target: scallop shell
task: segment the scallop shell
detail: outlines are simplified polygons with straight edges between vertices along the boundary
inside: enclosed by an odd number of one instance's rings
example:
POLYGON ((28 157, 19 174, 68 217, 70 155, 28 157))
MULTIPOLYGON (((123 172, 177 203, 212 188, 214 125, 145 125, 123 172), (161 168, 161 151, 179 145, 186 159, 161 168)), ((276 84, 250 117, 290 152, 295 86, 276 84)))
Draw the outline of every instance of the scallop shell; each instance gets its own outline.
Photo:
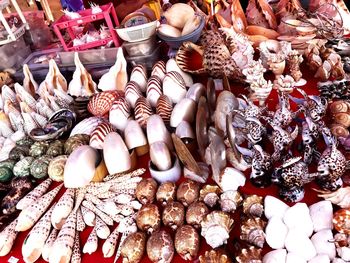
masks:
POLYGON ((104 140, 108 133, 113 132, 114 130, 113 126, 111 124, 106 122, 103 122, 99 124, 92 133, 90 139, 90 146, 97 149, 103 149, 104 140))
POLYGON ((135 116, 135 120, 139 123, 142 128, 146 128, 148 119, 153 113, 152 108, 150 104, 144 97, 139 97, 141 98, 138 98, 135 104, 135 111, 134 109, 135 116))
POLYGON ((334 229, 341 233, 343 233, 349 235, 350 233, 350 229, 349 225, 350 219, 350 210, 348 209, 341 209, 334 213, 333 218, 334 229))
POLYGON ((250 248, 243 248, 240 252, 238 256, 236 256, 236 261, 239 263, 253 263, 262 262, 262 257, 261 252, 262 254, 262 249, 259 249, 253 246, 248 247, 250 248))
POLYGON ((48 155, 54 157, 61 155, 64 153, 64 144, 60 141, 58 140, 51 143, 50 144, 47 150, 46 155, 48 155))
POLYGON ((110 110, 109 116, 109 120, 111 124, 119 130, 124 131, 125 128, 127 124, 127 122, 131 114, 130 104, 129 103, 124 97, 120 97, 115 101, 114 102, 110 110))
POLYGON ((48 172, 48 176, 53 180, 57 182, 62 182, 64 178, 64 169, 68 156, 66 155, 61 155, 52 159, 49 164, 47 174, 48 172))
POLYGON ((220 188, 216 185, 204 185, 202 189, 200 191, 200 199, 198 200, 202 201, 210 207, 212 207, 216 205, 220 198, 219 199, 219 195, 221 192, 220 188))
POLYGON ((50 145, 46 142, 35 142, 30 148, 29 155, 33 157, 39 157, 45 154, 46 153, 49 146, 50 145))
POLYGON ((35 158, 31 157, 24 157, 24 158, 17 162, 14 167, 13 170, 14 175, 20 177, 29 176, 30 174, 30 167, 35 158))
POLYGON ((229 191, 225 191, 225 192, 221 194, 219 203, 222 211, 230 213, 230 212, 234 212, 241 203, 243 200, 242 196, 241 195, 238 191, 234 191, 230 190, 229 191))
POLYGON ((261 217, 264 211, 263 200, 263 196, 251 195, 245 198, 243 202, 243 211, 246 215, 250 215, 254 217, 261 217))
POLYGON ((350 109, 350 104, 347 102, 343 100, 338 100, 340 101, 336 101, 330 104, 329 107, 331 113, 334 114, 341 112, 348 112, 350 109))
POLYGON ((145 66, 143 65, 138 65, 134 67, 131 73, 130 80, 131 81, 133 81, 138 84, 139 87, 141 92, 146 92, 147 82, 147 70, 145 66))
POLYGON ((247 241, 247 242, 256 246, 260 248, 262 248, 265 242, 265 236, 264 229, 267 223, 260 218, 256 217, 254 218, 249 218, 244 221, 241 226, 241 233, 240 238, 243 240, 247 241))
POLYGON ((30 173, 34 178, 41 179, 47 176, 48 174, 48 167, 52 157, 45 155, 38 158, 33 161, 30 167, 30 173))
POLYGON ((163 93, 170 98, 173 103, 177 103, 186 96, 187 91, 185 82, 181 74, 175 71, 169 71, 165 76, 163 82, 163 93))
POLYGON ((153 76, 148 80, 147 85, 147 99, 150 103, 152 107, 156 107, 158 99, 162 94, 162 83, 160 78, 156 76, 153 76))
POLYGON ((350 127, 350 113, 343 112, 339 112, 334 115, 334 119, 336 123, 340 124, 346 127, 350 127))
POLYGON ((164 61, 158 61, 153 65, 152 69, 151 76, 155 76, 159 77, 159 78, 162 82, 166 74, 166 65, 164 61))
POLYGON ((109 111, 111 108, 113 103, 120 95, 121 94, 115 91, 103 91, 105 92, 98 93, 91 97, 87 107, 89 112, 93 115, 95 116, 102 117, 106 115, 109 111))
POLYGON ((166 125, 169 125, 170 123, 170 119, 173 109, 172 103, 169 97, 165 95, 161 95, 158 99, 158 100, 156 104, 156 112, 163 120, 166 125))
POLYGON ((128 82, 125 88, 125 97, 126 99, 129 103, 132 108, 135 108, 136 100, 141 97, 143 96, 139 86, 136 82, 132 81, 128 82))

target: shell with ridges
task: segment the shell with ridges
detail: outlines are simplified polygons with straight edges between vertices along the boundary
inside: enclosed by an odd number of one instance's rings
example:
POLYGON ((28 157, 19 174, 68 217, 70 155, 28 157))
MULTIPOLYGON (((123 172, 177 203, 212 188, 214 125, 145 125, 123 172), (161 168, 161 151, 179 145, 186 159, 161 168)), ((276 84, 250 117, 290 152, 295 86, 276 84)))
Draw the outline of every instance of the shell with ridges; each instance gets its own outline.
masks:
POLYGON ((114 130, 113 126, 109 123, 105 122, 102 122, 97 126, 91 134, 90 141, 89 145, 96 149, 103 149, 104 140, 107 134, 114 131, 114 130))
POLYGON ((333 114, 335 114, 341 112, 348 112, 350 110, 350 106, 349 102, 348 102, 344 100, 338 100, 340 101, 335 101, 329 105, 330 112, 333 114))
POLYGON ((248 247, 250 248, 243 248, 238 256, 236 256, 236 261, 239 263, 255 263, 262 262, 262 256, 261 254, 262 250, 257 248, 253 246, 248 247))
POLYGON ((48 174, 48 167, 50 162, 52 158, 50 156, 44 155, 34 160, 31 164, 30 169, 30 173, 34 178, 41 179, 47 176, 48 174))
POLYGON ((204 185, 200 191, 200 196, 199 200, 204 202, 204 203, 210 207, 212 207, 216 205, 220 198, 219 199, 219 195, 221 192, 220 188, 216 185, 204 185))
POLYGON ((28 176, 30 175, 30 166, 34 160, 34 158, 32 157, 24 157, 24 158, 17 162, 14 167, 13 170, 14 175, 19 177, 28 176))
POLYGON ((350 187, 342 187, 335 191, 331 192, 326 192, 319 195, 318 196, 325 199, 326 200, 328 200, 334 204, 337 205, 342 208, 350 208, 350 187))
POLYGON ((111 108, 113 103, 120 95, 120 93, 113 91, 103 91, 105 92, 98 93, 94 95, 91 97, 89 102, 87 108, 90 113, 95 116, 102 117, 106 115, 109 111, 111 108))
POLYGON ((157 103, 156 104, 156 112, 163 120, 166 125, 170 124, 170 119, 173 109, 172 103, 169 97, 165 95, 161 95, 158 99, 157 103))
POLYGON ((73 129, 70 134, 70 138, 71 137, 74 135, 81 134, 85 134, 90 136, 92 132, 100 123, 104 121, 102 118, 96 117, 92 117, 85 119, 78 123, 73 129))
POLYGON ((131 111, 129 102, 123 97, 121 97, 114 101, 114 102, 110 110, 109 116, 109 120, 112 125, 118 129, 124 131, 126 125, 129 118, 131 114, 131 111))
POLYGON ((47 150, 46 154, 50 156, 55 157, 63 154, 64 152, 64 144, 60 141, 58 140, 51 143, 50 144, 47 150))
POLYGON ((262 248, 265 242, 265 238, 264 229, 267 223, 260 218, 256 217, 254 218, 249 218, 244 221, 241 226, 241 233, 240 238, 243 240, 247 241, 247 242, 256 246, 260 248, 262 248))
POLYGON ((135 105, 136 101, 138 98, 143 96, 139 86, 136 82, 132 81, 128 82, 125 88, 125 98, 133 109, 134 107, 135 109, 135 105))
POLYGON ((156 76, 160 78, 162 82, 164 78, 166 73, 166 66, 164 61, 158 61, 153 65, 152 69, 151 76, 156 76))
POLYGON ((345 208, 339 210, 333 214, 333 222, 335 230, 336 230, 341 233, 343 233, 349 235, 350 233, 350 228, 348 224, 348 223, 350 219, 350 210, 345 208))
POLYGON ((52 159, 49 164, 47 174, 48 172, 48 176, 53 180, 57 182, 62 182, 64 179, 64 169, 68 156, 66 155, 61 155, 52 159))
POLYGON ((49 146, 50 145, 46 142, 35 142, 30 148, 29 155, 33 157, 39 157, 45 154, 49 146))
POLYGON ((147 122, 150 116, 153 115, 153 111, 151 106, 149 102, 143 97, 141 97, 136 100, 134 112, 135 116, 135 120, 139 123, 142 128, 146 128, 147 124, 147 122))
POLYGON ((344 112, 338 112, 340 113, 336 113, 333 118, 334 118, 334 121, 339 124, 343 125, 345 127, 350 127, 350 113, 344 112))
POLYGON ((264 211, 263 202, 263 197, 261 196, 253 195, 249 195, 251 196, 247 196, 243 201, 243 212, 248 215, 250 215, 254 217, 261 217, 264 211))
POLYGON ((158 99, 162 94, 162 83, 160 78, 156 76, 153 76, 148 80, 147 85, 147 90, 146 95, 147 93, 147 99, 150 103, 152 107, 156 107, 158 99))
POLYGON ((67 139, 64 145, 64 150, 65 154, 69 155, 70 154, 77 148, 80 146, 89 144, 90 136, 85 134, 77 134, 72 136, 67 139))

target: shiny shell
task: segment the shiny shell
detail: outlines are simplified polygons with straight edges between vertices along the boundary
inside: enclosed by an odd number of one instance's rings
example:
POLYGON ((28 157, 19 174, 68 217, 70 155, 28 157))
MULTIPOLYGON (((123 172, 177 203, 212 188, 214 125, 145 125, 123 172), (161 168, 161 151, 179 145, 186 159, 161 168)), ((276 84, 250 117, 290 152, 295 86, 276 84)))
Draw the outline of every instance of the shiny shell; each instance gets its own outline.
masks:
POLYGON ((50 145, 46 142, 35 142, 30 148, 29 155, 33 157, 39 157, 45 154, 46 153, 49 146, 50 145))
POLYGON ((160 78, 156 76, 153 76, 148 80, 147 85, 147 99, 150 103, 152 107, 156 107, 158 99, 162 94, 162 83, 160 78))
POLYGON ((97 149, 103 149, 103 146, 104 140, 107 134, 114 131, 114 130, 113 126, 110 123, 104 122, 100 124, 99 124, 92 133, 90 139, 90 146, 97 149))
POLYGON ((24 158, 17 162, 14 167, 13 170, 14 175, 20 177, 29 176, 30 174, 30 167, 35 158, 31 157, 24 157, 24 158))
POLYGON ((164 183, 163 183, 159 186, 157 191, 156 194, 156 200, 162 204, 164 206, 170 202, 174 201, 176 197, 176 184, 173 182, 166 182, 164 183))
POLYGON ((141 93, 146 91, 147 81, 147 70, 145 66, 143 65, 138 65, 133 68, 133 69, 130 76, 130 81, 133 81, 139 85, 141 93))
POLYGON ((80 146, 84 145, 88 145, 90 140, 90 136, 85 134, 77 134, 70 137, 66 140, 66 141, 64 145, 64 151, 66 155, 67 155, 71 154, 74 150, 80 146))
POLYGON ((346 112, 350 111, 350 104, 347 102, 343 100, 339 100, 334 102, 329 105, 329 109, 332 114, 335 114, 341 112, 346 112))
POLYGON ((175 248, 177 253, 185 260, 193 260, 197 257, 199 249, 200 242, 200 238, 198 233, 197 232, 192 226, 188 225, 183 225, 176 231, 174 243, 175 243, 175 248))
POLYGON ((16 146, 10 151, 9 155, 9 159, 15 160, 17 161, 29 155, 29 147, 25 146, 16 146))
POLYGON ((332 124, 330 128, 331 131, 334 136, 338 137, 342 137, 347 138, 350 134, 349 129, 344 126, 340 124, 332 124))
POLYGON ((0 167, 0 183, 5 183, 11 180, 13 176, 13 174, 12 169, 11 169, 7 167, 0 167))
POLYGON ((212 207, 216 205, 219 200, 219 196, 221 192, 220 188, 216 185, 204 185, 200 191, 200 198, 199 200, 204 202, 204 203, 210 207, 212 207))
POLYGON ((265 238, 264 229, 267 223, 260 218, 256 217, 254 218, 249 218, 245 220, 244 221, 241 226, 241 233, 240 238, 245 241, 260 248, 262 248, 265 242, 265 238))
POLYGON ((11 170, 12 171, 14 166, 16 163, 16 161, 14 160, 8 159, 6 160, 5 160, 1 162, 0 163, 0 168, 6 167, 7 168, 11 170))
POLYGON ((236 261, 239 263, 255 263, 262 262, 262 249, 257 248, 253 246, 252 246, 248 248, 243 248, 236 258, 236 261))
POLYGON ((105 92, 98 93, 91 97, 87 107, 89 112, 93 115, 95 116, 102 117, 106 115, 109 111, 111 108, 114 101, 120 96, 118 92, 114 91, 103 91, 105 92))
POLYGON ((160 230, 162 231, 157 231, 152 234, 149 238, 147 242, 147 254, 149 259, 153 262, 158 262, 169 263, 172 261, 174 254, 174 246, 173 241, 169 233, 168 233, 164 230, 160 230))
POLYGON ((62 182, 64 178, 64 169, 68 156, 66 155, 62 155, 54 158, 50 161, 48 168, 48 176, 53 180, 57 182, 62 182))
POLYGON ((153 204, 147 204, 142 206, 140 210, 138 212, 136 218, 136 222, 137 226, 140 230, 145 231, 149 234, 153 234, 152 233, 160 228, 161 219, 159 210, 157 206, 153 204))
POLYGON ((170 123, 170 119, 173 108, 172 103, 169 97, 165 95, 161 95, 158 100, 156 106, 156 112, 163 120, 166 125, 169 125, 170 123))
POLYGON ((32 176, 38 179, 41 179, 47 176, 48 174, 48 167, 52 157, 45 155, 38 158, 33 161, 30 167, 30 172, 32 176))
POLYGON ((207 206, 202 202, 193 202, 188 208, 186 214, 186 220, 187 224, 191 225, 197 229, 198 229, 201 227, 201 223, 202 221, 209 212, 209 210, 207 206))
POLYGON ((119 97, 113 104, 110 111, 109 116, 109 120, 112 125, 116 128, 120 130, 124 130, 127 124, 127 120, 128 120, 131 114, 131 108, 129 102, 123 97, 119 97))
POLYGON ((341 112, 334 114, 334 121, 337 123, 342 125, 346 127, 350 127, 350 113, 341 112))
POLYGON ((160 78, 162 82, 164 78, 166 73, 166 65, 164 61, 158 61, 153 65, 152 69, 151 76, 156 76, 160 78))
POLYGON ((218 249, 220 250, 214 250, 206 251, 205 254, 200 256, 199 258, 199 262, 202 263, 232 263, 232 261, 228 255, 223 249, 218 249))
POLYGON ((144 97, 139 97, 141 98, 138 98, 135 104, 134 115, 135 113, 135 120, 139 123, 141 127, 145 129, 147 125, 148 118, 153 114, 152 108, 150 104, 144 97))
POLYGON ((167 204, 164 208, 162 216, 162 220, 164 225, 169 227, 174 230, 179 229, 177 228, 184 224, 185 213, 185 209, 183 205, 179 202, 172 202, 167 204))
POLYGON ((54 157, 61 155, 64 153, 64 144, 60 141, 58 140, 51 143, 50 144, 47 150, 46 155, 48 155, 54 157))
POLYGON ((243 212, 248 215, 250 215, 254 217, 261 217, 264 211, 263 202, 263 197, 261 196, 253 195, 249 195, 251 196, 247 196, 243 201, 243 212))
POLYGON ((173 103, 177 103, 186 96, 186 85, 184 80, 180 73, 179 73, 175 71, 169 71, 165 76, 163 82, 163 93, 170 98, 173 103))
POLYGON ((341 209, 334 213, 333 218, 334 229, 341 233, 343 233, 349 235, 350 233, 350 228, 349 224, 350 220, 350 210, 348 209, 341 209))
POLYGON ((132 108, 135 108, 136 100, 141 97, 142 97, 142 93, 139 86, 136 82, 132 81, 128 82, 125 88, 125 97, 128 102, 132 108))
POLYGON ((181 202, 186 207, 190 205, 192 203, 198 200, 199 196, 199 192, 200 188, 199 184, 191 180, 186 180, 179 185, 177 192, 177 200, 181 202))
POLYGON ((136 190, 136 197, 142 204, 153 203, 153 201, 154 201, 157 189, 157 182, 152 178, 143 178, 138 184, 136 190))
POLYGON ((142 258, 145 251, 146 241, 146 234, 142 232, 137 232, 129 235, 124 241, 121 246, 121 255, 123 258, 123 262, 133 263, 137 263, 141 261, 142 258))

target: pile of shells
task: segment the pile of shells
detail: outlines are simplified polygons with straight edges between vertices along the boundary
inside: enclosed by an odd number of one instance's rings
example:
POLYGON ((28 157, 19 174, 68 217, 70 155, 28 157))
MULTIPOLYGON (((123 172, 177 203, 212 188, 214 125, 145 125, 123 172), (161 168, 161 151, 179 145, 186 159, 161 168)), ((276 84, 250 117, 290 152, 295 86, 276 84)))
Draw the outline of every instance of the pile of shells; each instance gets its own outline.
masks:
POLYGON ((336 100, 334 99, 349 100, 350 98, 350 81, 345 79, 340 81, 335 81, 319 82, 317 85, 320 93, 320 97, 324 98, 328 100, 336 100))

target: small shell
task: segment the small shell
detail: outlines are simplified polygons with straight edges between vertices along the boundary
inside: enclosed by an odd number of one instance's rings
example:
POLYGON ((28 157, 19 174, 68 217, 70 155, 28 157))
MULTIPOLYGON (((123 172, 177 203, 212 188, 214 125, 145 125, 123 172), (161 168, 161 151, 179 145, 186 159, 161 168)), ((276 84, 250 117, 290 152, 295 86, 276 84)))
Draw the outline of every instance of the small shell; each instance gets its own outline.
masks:
POLYGON ((105 91, 97 94, 91 97, 87 107, 89 112, 93 115, 95 116, 102 117, 106 115, 108 113, 112 106, 113 102, 117 99, 119 95, 117 92, 113 91, 105 91))
POLYGON ((201 96, 205 96, 206 90, 204 85, 200 83, 194 83, 188 90, 186 94, 186 98, 189 98, 198 103, 201 96))
POLYGON ((346 127, 340 124, 332 124, 330 128, 331 131, 334 136, 339 137, 347 138, 350 134, 349 129, 346 127))
POLYGON ((90 146, 96 149, 103 149, 104 140, 108 133, 113 132, 114 130, 113 126, 109 123, 105 122, 102 122, 97 126, 91 134, 90 141, 90 146))
POLYGON ((30 148, 29 155, 33 157, 39 157, 45 154, 49 146, 50 145, 46 142, 35 142, 30 148))
POLYGON ((164 206, 171 202, 175 200, 176 194, 176 184, 173 182, 166 182, 164 183, 163 183, 159 186, 157 191, 156 194, 156 200, 162 204, 164 206))
POLYGON ((77 135, 85 134, 90 136, 92 132, 97 126, 99 124, 105 120, 99 117, 91 117, 89 118, 84 119, 77 124, 75 126, 71 132, 70 135, 70 137, 77 135))
POLYGON ((334 213, 333 218, 334 229, 341 233, 343 233, 349 235, 350 233, 350 229, 349 225, 350 219, 350 210, 348 209, 341 209, 334 213))
POLYGON ((16 147, 12 148, 8 155, 9 159, 15 160, 18 161, 23 158, 29 155, 29 147, 23 146, 14 146, 16 147))
POLYGON ((175 243, 175 248, 177 253, 185 260, 193 260, 197 257, 199 249, 200 239, 200 238, 197 232, 192 226, 188 225, 183 225, 176 231, 174 243, 175 243))
POLYGON ((238 191, 233 191, 229 190, 231 191, 227 191, 221 194, 220 199, 220 206, 222 210, 222 211, 230 213, 230 212, 234 212, 241 203, 242 203, 243 199, 241 195, 238 191))
POLYGON ((156 194, 157 188, 157 184, 155 180, 151 178, 147 178, 149 179, 144 179, 138 183, 136 190, 136 196, 137 198, 142 204, 153 203, 156 194))
POLYGON ((162 216, 162 220, 164 225, 169 227, 174 230, 179 229, 177 228, 184 224, 185 213, 185 209, 183 205, 181 203, 177 202, 172 202, 167 204, 164 208, 162 216))
POLYGON ((181 202, 186 207, 197 200, 198 200, 199 196, 199 192, 200 188, 199 184, 191 180, 186 180, 179 185, 177 192, 177 200, 181 202))
POLYGON ((162 82, 164 78, 166 73, 166 65, 164 61, 158 61, 153 65, 152 69, 151 76, 155 76, 159 77, 159 78, 162 82))
POLYGON ((34 178, 41 179, 47 176, 48 174, 48 168, 49 164, 52 159, 50 156, 45 155, 38 158, 33 161, 30 167, 30 173, 34 178))
POLYGON ((339 100, 340 101, 336 101, 330 104, 329 107, 331 113, 334 114, 341 112, 348 112, 350 109, 350 105, 347 101, 339 100))
POLYGON ((187 224, 191 225, 197 229, 200 229, 202 220, 209 212, 209 210, 207 206, 202 202, 193 202, 188 208, 186 214, 186 220, 187 224))
POLYGON ((146 241, 146 237, 145 233, 141 232, 137 232, 129 235, 124 241, 121 248, 121 255, 123 258, 123 262, 126 263, 136 263, 140 262, 142 258, 145 251, 146 241))
POLYGON ((60 141, 58 140, 51 143, 50 144, 47 150, 46 155, 48 155, 54 157, 61 155, 64 153, 64 144, 60 141))
POLYGON ((142 97, 142 93, 139 86, 136 82, 132 81, 128 82, 125 88, 125 98, 128 102, 132 108, 135 108, 136 100, 141 97, 142 97))
POLYGON ((107 238, 110 234, 111 233, 110 230, 106 224, 100 217, 96 217, 96 226, 95 224, 96 232, 97 236, 101 239, 107 239, 107 238))
POLYGON ((131 81, 133 81, 139 85, 141 93, 146 91, 147 83, 147 70, 145 66, 143 65, 138 65, 134 67, 131 73, 130 80, 131 81))
POLYGON ((124 131, 125 128, 128 120, 131 114, 131 111, 129 102, 123 97, 121 97, 114 101, 114 102, 110 110, 109 116, 109 120, 112 125, 116 128, 120 130, 124 131))
POLYGON ((236 256, 236 261, 239 263, 255 263, 262 262, 262 256, 261 254, 262 250, 257 248, 253 246, 252 246, 248 248, 243 248, 238 256, 236 256))
POLYGON ((180 73, 179 73, 175 71, 171 71, 166 74, 163 81, 163 93, 170 98, 173 103, 177 103, 186 96, 186 85, 183 78, 180 73))
POLYGON ((47 173, 51 179, 57 182, 62 182, 64 178, 64 169, 68 156, 66 155, 60 155, 62 156, 58 156, 52 159, 49 164, 47 173))
POLYGON ((152 107, 156 107, 158 99, 162 94, 162 83, 160 78, 156 76, 153 76, 148 80, 147 85, 147 99, 150 103, 152 107))
POLYGON ((169 97, 165 95, 161 95, 158 100, 156 106, 156 112, 163 120, 166 125, 170 124, 170 119, 173 109, 172 103, 169 97))
POLYGON ((246 215, 250 215, 254 217, 261 217, 264 211, 263 202, 263 196, 251 195, 245 198, 243 202, 243 211, 246 215))
POLYGON ((221 192, 220 188, 216 185, 204 185, 202 189, 200 191, 200 198, 199 200, 204 202, 204 203, 210 207, 212 207, 216 205, 220 198, 219 199, 219 195, 221 192))
POLYGON ((152 233, 160 228, 161 219, 159 210, 157 206, 153 204, 146 204, 139 210, 136 217, 136 221, 137 225, 140 230, 145 231, 149 234, 153 234, 152 233))
POLYGON ((340 112, 341 113, 336 113, 334 116, 334 121, 339 124, 343 125, 345 127, 350 127, 350 113, 340 112))
POLYGON ((136 100, 134 112, 135 118, 135 120, 139 122, 139 123, 142 128, 146 128, 148 119, 153 113, 152 108, 150 104, 144 97, 141 97, 136 100))
POLYGON ((240 238, 243 240, 247 241, 247 242, 256 246, 260 248, 262 248, 265 242, 265 236, 264 229, 267 223, 260 218, 256 217, 254 218, 249 218, 244 221, 241 226, 241 233, 240 238))
POLYGON ((87 253, 91 255, 93 253, 97 251, 98 245, 98 240, 96 232, 96 228, 93 228, 89 235, 87 240, 83 248, 83 253, 85 254, 87 253))
POLYGON ((220 249, 218 250, 214 250, 206 251, 205 254, 200 256, 199 258, 199 262, 202 263, 232 263, 231 259, 230 258, 224 250, 220 249))
MULTIPOLYGON (((66 155, 70 155, 74 150, 80 146, 89 144, 90 136, 89 136, 85 134, 77 134, 72 136, 67 139, 64 145, 64 151, 66 155)), ((94 127, 97 127, 98 123, 97 125, 94 127)))
POLYGON ((174 246, 173 241, 170 235, 166 231, 162 230, 161 231, 157 231, 153 233, 150 237, 147 242, 147 254, 149 259, 153 262, 160 262, 169 263, 172 261, 174 254, 174 246))
POLYGON ((29 176, 30 174, 30 167, 35 158, 31 157, 24 157, 24 158, 17 162, 14 167, 13 170, 14 175, 20 177, 29 176))

